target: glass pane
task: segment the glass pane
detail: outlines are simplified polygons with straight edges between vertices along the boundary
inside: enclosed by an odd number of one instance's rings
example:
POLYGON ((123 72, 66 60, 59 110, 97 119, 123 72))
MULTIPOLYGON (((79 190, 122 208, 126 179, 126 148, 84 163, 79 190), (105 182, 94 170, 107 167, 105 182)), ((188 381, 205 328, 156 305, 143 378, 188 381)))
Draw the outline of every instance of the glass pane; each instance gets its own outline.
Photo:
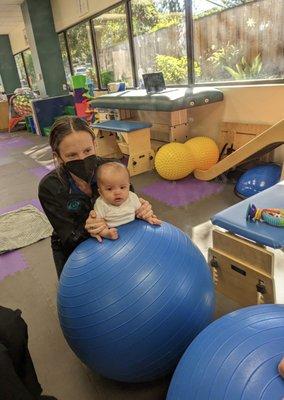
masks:
POLYGON ((93 25, 95 30, 98 50, 99 54, 100 74, 103 87, 106 87, 107 83, 116 81, 122 81, 126 82, 127 87, 133 87, 133 82, 129 44, 126 17, 125 6, 121 5, 108 12, 101 15, 93 20, 93 25))
POLYGON ((4 92, 4 87, 1 76, 0 74, 0 102, 1 100, 1 92, 4 92))
POLYGON ((18 72, 19 78, 21 83, 21 87, 27 87, 29 86, 26 74, 24 67, 24 65, 21 54, 20 53, 14 56, 18 72))
POLYGON ((185 0, 131 0, 133 20, 135 57, 137 64, 139 80, 139 86, 143 86, 142 74, 159 71, 163 72, 166 84, 174 85, 188 83, 187 70, 186 41, 185 14, 185 0))
POLYGON ((58 35, 61 52, 62 59, 66 77, 67 82, 70 84, 71 82, 70 80, 71 76, 71 72, 68 60, 66 47, 63 33, 61 33, 58 35))
POLYGON ((23 55, 25 64, 31 87, 32 90, 38 90, 37 84, 36 81, 36 75, 34 67, 32 57, 31 52, 29 49, 25 51, 24 50, 23 55))
POLYGON ((86 22, 75 26, 67 31, 67 37, 68 45, 70 53, 71 60, 75 75, 87 75, 87 83, 97 85, 97 79, 95 67, 94 56, 92 51, 90 25, 86 22))
POLYGON ((283 23, 284 2, 277 0, 227 0, 217 1, 193 0, 194 35, 195 77, 196 82, 226 81, 262 80, 284 78, 284 68, 283 45, 284 36, 283 23))

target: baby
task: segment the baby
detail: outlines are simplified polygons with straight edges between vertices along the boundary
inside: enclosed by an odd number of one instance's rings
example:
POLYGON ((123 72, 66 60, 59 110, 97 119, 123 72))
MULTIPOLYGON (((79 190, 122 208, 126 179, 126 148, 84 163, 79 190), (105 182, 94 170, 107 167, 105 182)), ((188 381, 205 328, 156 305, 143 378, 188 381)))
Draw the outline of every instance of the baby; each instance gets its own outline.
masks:
MULTIPOLYGON (((96 201, 94 208, 98 218, 103 218, 108 226, 96 237, 100 242, 102 237, 115 240, 118 236, 116 227, 125 224, 134 220, 136 211, 141 205, 138 196, 134 193, 130 191, 130 176, 128 170, 123 164, 116 162, 109 162, 101 165, 97 170, 97 183, 100 196, 96 201)), ((145 220, 151 224, 159 225, 160 221, 154 215, 145 220)))

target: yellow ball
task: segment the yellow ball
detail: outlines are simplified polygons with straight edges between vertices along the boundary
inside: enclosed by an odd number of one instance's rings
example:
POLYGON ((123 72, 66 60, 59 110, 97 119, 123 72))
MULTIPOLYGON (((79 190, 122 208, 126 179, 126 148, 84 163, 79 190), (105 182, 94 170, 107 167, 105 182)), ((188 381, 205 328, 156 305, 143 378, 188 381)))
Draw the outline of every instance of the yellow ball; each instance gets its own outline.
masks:
POLYGON ((192 172, 195 168, 195 162, 194 158, 188 150, 184 144, 174 142, 165 145, 160 148, 157 153, 155 159, 155 167, 160 176, 168 180, 176 180, 181 179, 185 177, 192 172))
POLYGON ((196 137, 189 140, 185 143, 186 148, 189 150, 191 155, 193 155, 196 160, 196 169, 207 170, 217 163, 219 158, 219 150, 217 144, 209 137, 202 136, 200 137, 196 137))

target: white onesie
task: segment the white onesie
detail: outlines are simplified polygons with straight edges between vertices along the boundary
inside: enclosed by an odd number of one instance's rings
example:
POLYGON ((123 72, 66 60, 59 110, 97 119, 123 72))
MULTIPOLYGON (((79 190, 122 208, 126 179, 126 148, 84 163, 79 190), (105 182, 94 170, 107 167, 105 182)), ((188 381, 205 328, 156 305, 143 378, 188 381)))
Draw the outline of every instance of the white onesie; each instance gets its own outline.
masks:
POLYGON ((94 206, 94 210, 99 218, 104 218, 107 224, 110 228, 119 226, 130 222, 135 219, 135 213, 137 209, 141 206, 138 196, 134 193, 130 191, 128 199, 124 203, 119 206, 116 206, 106 203, 104 199, 100 196, 96 201, 94 206))

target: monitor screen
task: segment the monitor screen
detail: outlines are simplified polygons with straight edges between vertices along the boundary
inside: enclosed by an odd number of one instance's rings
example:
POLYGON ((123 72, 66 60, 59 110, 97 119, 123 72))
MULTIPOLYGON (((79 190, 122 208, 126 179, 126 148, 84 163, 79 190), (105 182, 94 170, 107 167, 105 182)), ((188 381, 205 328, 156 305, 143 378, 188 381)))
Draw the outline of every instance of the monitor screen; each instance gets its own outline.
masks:
POLYGON ((152 73, 144 74, 142 75, 144 83, 145 88, 148 94, 149 93, 158 93, 166 89, 164 77, 162 72, 155 72, 157 73, 152 73))

